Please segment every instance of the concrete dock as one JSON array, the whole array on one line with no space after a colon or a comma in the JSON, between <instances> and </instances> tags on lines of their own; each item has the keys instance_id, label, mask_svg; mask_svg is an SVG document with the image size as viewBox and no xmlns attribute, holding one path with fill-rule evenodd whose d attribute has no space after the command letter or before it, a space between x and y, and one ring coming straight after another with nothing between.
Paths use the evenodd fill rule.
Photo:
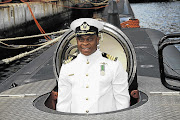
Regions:
<instances>
[{"instance_id":1,"label":"concrete dock","mask_svg":"<svg viewBox=\"0 0 180 120\"><path fill-rule=\"evenodd\" d=\"M32 20L34 25L35 24L31 13L26 3L7 3L5 4L0 4L0 29L1 37L4 32L6 32L8 35L8 32L13 32L14 29L22 29L26 28L28 24L29 24ZM51 2L45 1L43 2L28 2L29 5L35 18L38 20L46 19L48 17L59 16L59 18L63 18L62 21L63 21L68 18L70 13L70 9L67 7L62 7L65 6L69 6L73 5L67 1L53 1Z\"/></svg>"}]
</instances>

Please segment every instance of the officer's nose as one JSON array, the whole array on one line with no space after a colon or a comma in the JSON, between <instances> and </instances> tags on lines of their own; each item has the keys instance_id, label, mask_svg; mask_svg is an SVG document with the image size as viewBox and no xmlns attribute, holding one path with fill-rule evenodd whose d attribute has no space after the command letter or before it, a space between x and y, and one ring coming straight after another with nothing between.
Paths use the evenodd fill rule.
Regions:
<instances>
[{"instance_id":1,"label":"officer's nose","mask_svg":"<svg viewBox=\"0 0 180 120\"><path fill-rule=\"evenodd\" d=\"M85 45L85 46L89 44L90 43L86 40L84 40L83 45Z\"/></svg>"}]
</instances>

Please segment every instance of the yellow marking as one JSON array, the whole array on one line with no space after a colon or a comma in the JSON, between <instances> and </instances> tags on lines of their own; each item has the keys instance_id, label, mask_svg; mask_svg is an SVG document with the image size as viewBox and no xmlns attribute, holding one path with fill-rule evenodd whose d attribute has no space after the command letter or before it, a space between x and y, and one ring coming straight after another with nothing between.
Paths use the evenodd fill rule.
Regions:
<instances>
[{"instance_id":1,"label":"yellow marking","mask_svg":"<svg viewBox=\"0 0 180 120\"><path fill-rule=\"evenodd\" d=\"M67 76L73 76L75 74L70 74Z\"/></svg>"}]
</instances>

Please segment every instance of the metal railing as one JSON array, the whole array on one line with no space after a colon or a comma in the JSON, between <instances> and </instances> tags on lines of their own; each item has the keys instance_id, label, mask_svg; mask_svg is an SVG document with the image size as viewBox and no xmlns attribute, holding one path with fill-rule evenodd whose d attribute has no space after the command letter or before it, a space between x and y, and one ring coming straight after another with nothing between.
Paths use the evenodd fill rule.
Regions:
<instances>
[{"instance_id":1,"label":"metal railing","mask_svg":"<svg viewBox=\"0 0 180 120\"><path fill-rule=\"evenodd\" d=\"M165 72L164 65L163 52L164 48L170 45L180 44L180 40L172 40L164 41L167 40L169 38L178 38L180 37L180 33L177 33L173 34L168 34L163 37L159 42L158 47L158 55L159 63L160 75L162 84L169 89L173 90L180 91L180 86L177 86L169 84L166 80L166 78L174 80L180 81L180 77L179 76L171 75Z\"/></svg>"}]
</instances>

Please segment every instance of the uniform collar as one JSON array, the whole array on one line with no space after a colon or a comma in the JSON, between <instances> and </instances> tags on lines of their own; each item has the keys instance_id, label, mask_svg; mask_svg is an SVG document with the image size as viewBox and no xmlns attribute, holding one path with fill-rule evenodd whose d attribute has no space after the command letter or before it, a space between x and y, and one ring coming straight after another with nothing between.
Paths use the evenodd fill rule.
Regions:
<instances>
[{"instance_id":1,"label":"uniform collar","mask_svg":"<svg viewBox=\"0 0 180 120\"><path fill-rule=\"evenodd\" d=\"M83 60L88 61L91 63L96 61L100 56L102 56L101 52L100 52L98 48L94 53L88 56L86 56L81 53L79 54L80 58L81 56Z\"/></svg>"}]
</instances>

